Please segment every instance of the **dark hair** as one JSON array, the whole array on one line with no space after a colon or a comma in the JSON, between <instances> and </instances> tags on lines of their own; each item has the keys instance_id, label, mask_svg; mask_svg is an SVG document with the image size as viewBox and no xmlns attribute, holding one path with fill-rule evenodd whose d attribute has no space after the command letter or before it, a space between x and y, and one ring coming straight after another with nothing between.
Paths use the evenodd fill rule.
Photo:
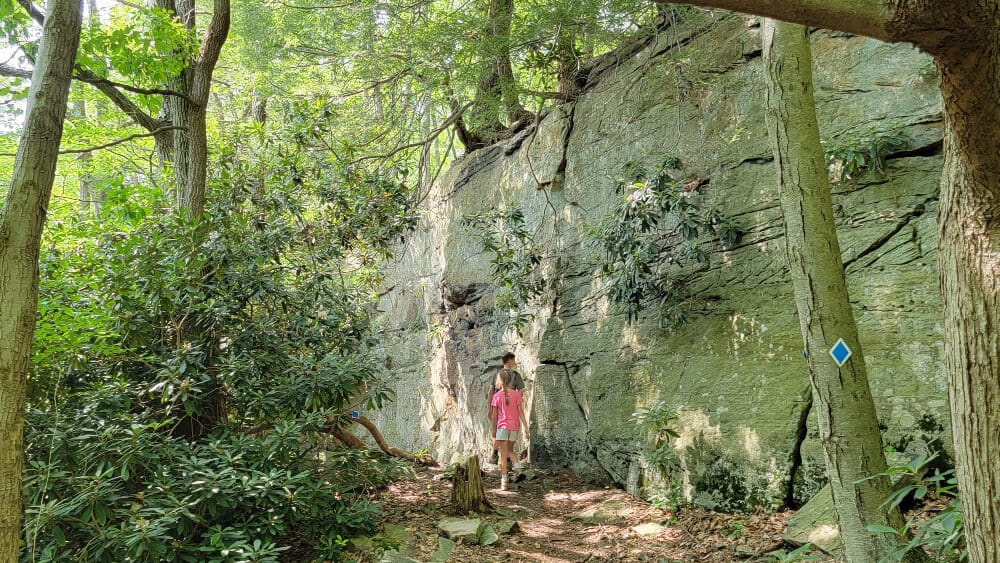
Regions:
<instances>
[{"instance_id":1,"label":"dark hair","mask_svg":"<svg viewBox=\"0 0 1000 563\"><path fill-rule=\"evenodd\" d=\"M511 352L506 352L502 357L502 363L505 364L510 360L515 358L515 354Z\"/></svg>"}]
</instances>

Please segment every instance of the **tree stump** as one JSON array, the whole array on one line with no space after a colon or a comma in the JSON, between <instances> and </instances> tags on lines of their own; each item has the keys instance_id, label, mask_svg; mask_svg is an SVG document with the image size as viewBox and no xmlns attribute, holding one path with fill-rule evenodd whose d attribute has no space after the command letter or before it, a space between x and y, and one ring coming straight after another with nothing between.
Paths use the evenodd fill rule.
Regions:
<instances>
[{"instance_id":1,"label":"tree stump","mask_svg":"<svg viewBox=\"0 0 1000 563\"><path fill-rule=\"evenodd\" d=\"M478 456L470 456L466 464L456 466L454 473L451 501L451 508L454 514L467 514L471 512L482 513L493 511L493 507L486 498L484 484Z\"/></svg>"}]
</instances>

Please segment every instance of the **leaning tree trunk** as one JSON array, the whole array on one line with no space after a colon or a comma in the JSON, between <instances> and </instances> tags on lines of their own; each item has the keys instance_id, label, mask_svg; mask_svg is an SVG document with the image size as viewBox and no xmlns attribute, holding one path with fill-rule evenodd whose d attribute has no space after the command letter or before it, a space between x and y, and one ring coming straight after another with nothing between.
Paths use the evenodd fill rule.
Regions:
<instances>
[{"instance_id":1,"label":"leaning tree trunk","mask_svg":"<svg viewBox=\"0 0 1000 563\"><path fill-rule=\"evenodd\" d=\"M492 512L493 507L486 498L482 473L478 456L470 456L466 464L455 467L450 506L453 512L457 514L467 514L471 512L482 513Z\"/></svg>"},{"instance_id":2,"label":"leaning tree trunk","mask_svg":"<svg viewBox=\"0 0 1000 563\"><path fill-rule=\"evenodd\" d=\"M41 43L31 81L24 129L20 141L9 190L0 213L0 561L15 562L18 558L22 506L21 483L23 456L23 432L26 386L32 339L36 323L38 292L38 260L41 235L53 184L75 55L79 40L81 24L81 0L52 0L47 4L48 14L44 21Z\"/></svg>"},{"instance_id":3,"label":"leaning tree trunk","mask_svg":"<svg viewBox=\"0 0 1000 563\"><path fill-rule=\"evenodd\" d=\"M889 479L883 475L886 466L874 403L848 294L833 215L830 187L815 112L808 30L804 26L767 19L764 24L765 111L771 144L779 174L781 208L785 229L786 250L805 347L812 389L836 512L848 562L864 563L877 561L899 548L896 536L868 532L869 523L898 528L904 523L897 508L888 514L880 506L892 491ZM854 354L840 367L827 352L842 338Z\"/></svg>"},{"instance_id":4,"label":"leaning tree trunk","mask_svg":"<svg viewBox=\"0 0 1000 563\"><path fill-rule=\"evenodd\" d=\"M970 561L988 563L1000 563L1000 359L1000 154L996 148L1000 133L1000 54L995 50L1000 33L994 32L976 46L937 56L946 115L945 159L938 226L939 275L944 308L944 339L958 483L961 494Z\"/></svg>"}]
</instances>

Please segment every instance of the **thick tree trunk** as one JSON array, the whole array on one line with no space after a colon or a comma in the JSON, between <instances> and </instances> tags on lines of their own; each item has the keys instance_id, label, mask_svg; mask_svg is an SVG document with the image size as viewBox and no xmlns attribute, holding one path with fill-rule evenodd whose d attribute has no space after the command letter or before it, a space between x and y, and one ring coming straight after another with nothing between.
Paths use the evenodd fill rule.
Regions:
<instances>
[{"instance_id":1,"label":"thick tree trunk","mask_svg":"<svg viewBox=\"0 0 1000 563\"><path fill-rule=\"evenodd\" d=\"M156 152L162 164L172 164L175 181L175 204L194 218L203 214L206 201L208 156L206 122L207 111L212 75L219 56L227 37L230 24L230 0L213 0L214 12L210 23L204 34L199 52L190 65L168 81L167 87L186 96L166 96L162 121L184 128L175 130L165 135L156 135ZM173 13L180 23L192 31L196 28L196 7L193 0L153 0L155 6Z\"/></svg>"},{"instance_id":2,"label":"thick tree trunk","mask_svg":"<svg viewBox=\"0 0 1000 563\"><path fill-rule=\"evenodd\" d=\"M511 44L510 35L514 12L514 0L491 0L491 31L499 49L494 56L494 71L498 79L499 93L507 119L509 125L531 116L519 102L519 94L511 62Z\"/></svg>"},{"instance_id":3,"label":"thick tree trunk","mask_svg":"<svg viewBox=\"0 0 1000 563\"><path fill-rule=\"evenodd\" d=\"M577 83L580 73L581 63L575 45L575 34L571 26L566 26L558 30L556 42L557 78L558 91L563 101L575 99L580 91L580 87Z\"/></svg>"},{"instance_id":4,"label":"thick tree trunk","mask_svg":"<svg viewBox=\"0 0 1000 563\"><path fill-rule=\"evenodd\" d=\"M199 108L190 100L177 96L170 96L165 99L166 115L174 125L185 128L173 131L169 147L172 151L172 161L175 184L174 200L179 209L187 210L192 216L200 215L204 208L204 185L196 185L194 176L196 165L192 160L193 147L195 143L193 137L199 134L197 116L200 108L202 115L201 123L204 127L204 107ZM173 12L178 21L190 30L194 30L196 23L193 0L155 0L160 8ZM176 76L169 79L166 85L169 89L191 95L194 71L193 65L189 65ZM201 134L206 134L202 129Z\"/></svg>"},{"instance_id":5,"label":"thick tree trunk","mask_svg":"<svg viewBox=\"0 0 1000 563\"><path fill-rule=\"evenodd\" d=\"M65 115L74 59L79 40L82 16L81 0L52 0L47 5L48 10L28 98L25 125L20 141L9 190L0 213L0 561L17 562L22 508L21 489L25 395L32 340L36 322L38 291L38 260L41 235L52 188Z\"/></svg>"},{"instance_id":6,"label":"thick tree trunk","mask_svg":"<svg viewBox=\"0 0 1000 563\"><path fill-rule=\"evenodd\" d=\"M478 456L470 456L466 464L455 467L450 506L452 511L457 514L467 514L474 512L482 514L492 512L493 507L486 497L482 473Z\"/></svg>"},{"instance_id":7,"label":"thick tree trunk","mask_svg":"<svg viewBox=\"0 0 1000 563\"><path fill-rule=\"evenodd\" d=\"M971 562L1000 563L1000 369L1000 154L996 148L1000 133L1000 54L995 50L1000 33L993 33L975 47L937 57L946 112L945 164L943 171L938 243L940 282L944 308L944 337L957 475L961 496Z\"/></svg>"},{"instance_id":8,"label":"thick tree trunk","mask_svg":"<svg viewBox=\"0 0 1000 563\"><path fill-rule=\"evenodd\" d=\"M808 29L803 26L767 19L764 25L763 53L766 65L765 111L771 144L779 174L781 208L785 229L786 251L804 340L815 407L845 553L849 562L866 563L880 560L899 547L895 536L868 532L868 524L900 527L903 520L897 509L888 514L880 506L892 491L888 477L876 476L887 469L876 414L848 293L833 215L830 187L815 114ZM842 338L854 354L840 367L827 352Z\"/></svg>"},{"instance_id":9,"label":"thick tree trunk","mask_svg":"<svg viewBox=\"0 0 1000 563\"><path fill-rule=\"evenodd\" d=\"M519 102L518 91L510 60L510 34L514 11L514 0L489 0L487 25L484 34L487 38L486 48L491 52L485 58L477 87L475 100L461 120L466 131L460 131L460 139L468 151L498 141L507 128L501 121L501 115L505 114L509 125L531 117Z\"/></svg>"}]
</instances>

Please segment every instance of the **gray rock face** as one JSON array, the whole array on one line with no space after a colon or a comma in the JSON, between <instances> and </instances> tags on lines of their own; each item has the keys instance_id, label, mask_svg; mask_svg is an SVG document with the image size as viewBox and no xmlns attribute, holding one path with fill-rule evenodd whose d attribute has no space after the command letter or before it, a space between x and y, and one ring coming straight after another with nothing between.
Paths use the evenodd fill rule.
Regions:
<instances>
[{"instance_id":1,"label":"gray rock face","mask_svg":"<svg viewBox=\"0 0 1000 563\"><path fill-rule=\"evenodd\" d=\"M387 329L384 351L396 402L374 417L389 441L412 450L428 449L439 461L489 451L486 393L506 350L515 351L526 376L532 463L569 468L596 483L614 483L650 497L658 494L645 452L647 439L630 414L662 400L677 410L675 451L682 494L702 506L739 510L804 502L823 486L823 456L811 414L799 326L785 262L773 167L763 121L759 28L741 16L707 18L663 32L634 57L591 77L593 87L574 102L551 110L538 124L499 144L459 159L435 184L425 201L422 222L391 266L380 310ZM942 122L940 98L928 59L910 47L818 32L813 35L817 100L823 135L844 139L880 132L905 131L907 146L889 157L886 174L870 173L834 186L834 205L855 313L888 445L917 452L935 441L947 444L946 401L934 249ZM663 321L653 306L633 325L608 300L587 233L618 201L615 178L630 161L652 168L667 157L680 157L686 175L709 179L702 192L748 231L740 243L728 252L712 244L708 266L683 266L692 314L683 325ZM542 254L543 295L527 310L535 316L520 334L505 325L494 309L496 285L487 253L463 218L500 208L520 208Z\"/></svg>"}]
</instances>

